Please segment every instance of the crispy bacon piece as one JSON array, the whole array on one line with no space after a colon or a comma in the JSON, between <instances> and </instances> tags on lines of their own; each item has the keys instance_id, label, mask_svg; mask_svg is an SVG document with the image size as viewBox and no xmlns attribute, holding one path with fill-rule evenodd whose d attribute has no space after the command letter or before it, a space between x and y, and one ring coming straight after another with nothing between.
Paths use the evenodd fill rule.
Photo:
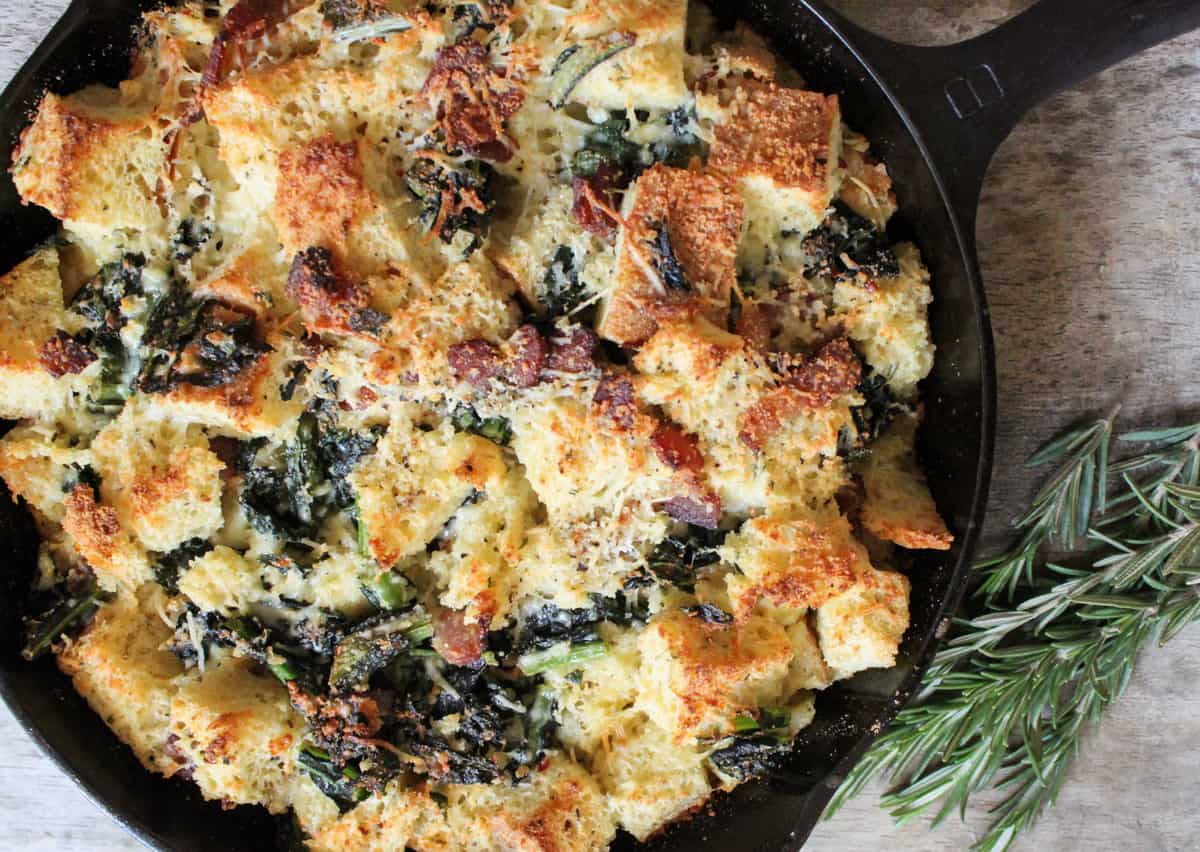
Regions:
<instances>
[{"instance_id":1,"label":"crispy bacon piece","mask_svg":"<svg viewBox=\"0 0 1200 852\"><path fill-rule=\"evenodd\" d=\"M591 329L581 326L573 326L566 329L555 328L548 337L549 352L546 363L546 371L577 374L590 372L596 368L594 355L600 339Z\"/></svg>"},{"instance_id":2,"label":"crispy bacon piece","mask_svg":"<svg viewBox=\"0 0 1200 852\"><path fill-rule=\"evenodd\" d=\"M486 647L486 625L480 622L470 623L466 622L464 613L458 610L442 609L434 614L434 635L432 641L433 648L448 662L457 666L469 666L479 661Z\"/></svg>"},{"instance_id":3,"label":"crispy bacon piece","mask_svg":"<svg viewBox=\"0 0 1200 852\"><path fill-rule=\"evenodd\" d=\"M674 423L660 422L651 438L651 442L658 456L663 462L674 470L684 470L698 473L704 469L704 459L698 448L697 440Z\"/></svg>"},{"instance_id":4,"label":"crispy bacon piece","mask_svg":"<svg viewBox=\"0 0 1200 852\"><path fill-rule=\"evenodd\" d=\"M743 305L736 324L735 330L738 335L744 338L751 347L765 353L769 350L772 334L772 328L771 323L765 311L758 304L748 303Z\"/></svg>"},{"instance_id":5,"label":"crispy bacon piece","mask_svg":"<svg viewBox=\"0 0 1200 852\"><path fill-rule=\"evenodd\" d=\"M96 360L97 356L86 346L62 330L58 330L55 335L44 343L39 354L39 362L50 374L56 378L81 372Z\"/></svg>"},{"instance_id":6,"label":"crispy bacon piece","mask_svg":"<svg viewBox=\"0 0 1200 852\"><path fill-rule=\"evenodd\" d=\"M453 371L462 379L472 386L478 389L486 388L490 379L498 375L503 367L503 358L498 347L484 339L474 339L451 346L448 351L448 361Z\"/></svg>"},{"instance_id":7,"label":"crispy bacon piece","mask_svg":"<svg viewBox=\"0 0 1200 852\"><path fill-rule=\"evenodd\" d=\"M811 407L824 407L834 399L855 389L861 381L861 363L845 337L839 337L825 344L815 355L785 374L785 383L799 390L811 399Z\"/></svg>"},{"instance_id":8,"label":"crispy bacon piece","mask_svg":"<svg viewBox=\"0 0 1200 852\"><path fill-rule=\"evenodd\" d=\"M479 389L485 389L492 378L498 378L506 384L520 388L532 387L540 381L548 358L548 344L534 325L527 324L518 328L502 348L482 339L473 339L451 346L448 351L448 361L453 371L467 383Z\"/></svg>"},{"instance_id":9,"label":"crispy bacon piece","mask_svg":"<svg viewBox=\"0 0 1200 852\"><path fill-rule=\"evenodd\" d=\"M307 326L314 333L331 331L372 336L378 332L388 317L369 307L369 294L364 288L348 281L336 268L332 252L327 248L312 246L296 254L289 272L286 292L299 304Z\"/></svg>"},{"instance_id":10,"label":"crispy bacon piece","mask_svg":"<svg viewBox=\"0 0 1200 852\"><path fill-rule=\"evenodd\" d=\"M195 96L181 120L184 125L192 124L203 115L201 95L204 90L223 81L233 68L245 65L244 49L247 43L262 37L289 18L293 14L308 5L311 0L238 0L221 21L221 29L215 37Z\"/></svg>"},{"instance_id":11,"label":"crispy bacon piece","mask_svg":"<svg viewBox=\"0 0 1200 852\"><path fill-rule=\"evenodd\" d=\"M587 177L575 176L572 181L574 196L573 213L576 220L585 230L603 237L612 237L616 232L618 222L609 211L613 209L615 200L612 191L624 187L626 178L622 168L610 163L603 163L597 169L594 175Z\"/></svg>"},{"instance_id":12,"label":"crispy bacon piece","mask_svg":"<svg viewBox=\"0 0 1200 852\"><path fill-rule=\"evenodd\" d=\"M699 449L697 439L675 424L667 421L660 421L651 438L651 444L661 461L677 472L675 483L681 493L660 504L658 508L674 519L709 529L716 529L721 519L721 502L719 497L706 482L704 476L704 458Z\"/></svg>"},{"instance_id":13,"label":"crispy bacon piece","mask_svg":"<svg viewBox=\"0 0 1200 852\"><path fill-rule=\"evenodd\" d=\"M533 387L541 381L543 370L547 362L548 347L546 341L534 325L526 324L517 329L506 343L507 356L504 361L500 374L503 381L517 388L526 388Z\"/></svg>"},{"instance_id":14,"label":"crispy bacon piece","mask_svg":"<svg viewBox=\"0 0 1200 852\"><path fill-rule=\"evenodd\" d=\"M861 380L861 364L844 336L825 344L815 355L808 358L793 356L780 356L774 359L774 366L782 375L782 385L762 398L747 410L740 419L739 437L743 444L756 451L760 451L768 438L780 429L783 422L803 410L828 406L834 399L855 389Z\"/></svg>"},{"instance_id":15,"label":"crispy bacon piece","mask_svg":"<svg viewBox=\"0 0 1200 852\"><path fill-rule=\"evenodd\" d=\"M433 67L422 89L422 95L432 104L436 104L438 120L442 128L447 149L459 149L471 155L500 162L508 161L513 155L512 144L505 135L504 122L521 108L525 95L524 90L507 76L507 69L492 65L488 46L468 38L442 48L436 56Z\"/></svg>"},{"instance_id":16,"label":"crispy bacon piece","mask_svg":"<svg viewBox=\"0 0 1200 852\"><path fill-rule=\"evenodd\" d=\"M592 402L600 415L610 418L619 428L628 429L634 425L637 409L632 382L627 377L621 376L606 375L601 380L593 396Z\"/></svg>"},{"instance_id":17,"label":"crispy bacon piece","mask_svg":"<svg viewBox=\"0 0 1200 852\"><path fill-rule=\"evenodd\" d=\"M718 529L721 516L721 503L718 495L707 488L692 495L678 495L661 504L657 507L673 519L707 529Z\"/></svg>"}]
</instances>

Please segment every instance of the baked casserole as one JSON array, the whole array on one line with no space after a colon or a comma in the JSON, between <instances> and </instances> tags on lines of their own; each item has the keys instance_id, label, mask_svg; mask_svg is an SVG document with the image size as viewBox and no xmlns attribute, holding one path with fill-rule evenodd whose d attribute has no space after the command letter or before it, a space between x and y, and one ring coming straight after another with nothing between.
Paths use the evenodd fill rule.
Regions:
<instances>
[{"instance_id":1,"label":"baked casserole","mask_svg":"<svg viewBox=\"0 0 1200 852\"><path fill-rule=\"evenodd\" d=\"M784 760L823 688L866 669L892 667L909 618L904 550L952 545L915 457L919 383L932 368L929 277L917 248L887 236L897 203L886 168L842 118L837 97L812 91L749 30L720 28L705 8L676 0L387 0L194 0L147 13L127 81L43 98L11 164L19 194L61 220L61 232L0 279L0 415L17 422L0 441L0 477L31 511L42 537L25 654L53 653L80 693L150 771L194 782L206 798L292 815L296 839L312 849L605 849L620 829L642 839Z\"/></svg>"}]
</instances>

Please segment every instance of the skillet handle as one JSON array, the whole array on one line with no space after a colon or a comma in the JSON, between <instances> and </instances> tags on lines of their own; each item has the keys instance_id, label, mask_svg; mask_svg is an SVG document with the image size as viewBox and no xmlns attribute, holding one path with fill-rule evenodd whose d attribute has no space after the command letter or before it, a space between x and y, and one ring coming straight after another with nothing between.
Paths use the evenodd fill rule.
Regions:
<instances>
[{"instance_id":1,"label":"skillet handle","mask_svg":"<svg viewBox=\"0 0 1200 852\"><path fill-rule=\"evenodd\" d=\"M975 214L989 160L1022 116L1038 103L1153 45L1200 27L1200 0L1043 0L988 33L954 45L921 47L898 44L870 33L833 12L831 22L894 91L924 139L947 184L947 190L968 236L974 233Z\"/></svg>"}]
</instances>

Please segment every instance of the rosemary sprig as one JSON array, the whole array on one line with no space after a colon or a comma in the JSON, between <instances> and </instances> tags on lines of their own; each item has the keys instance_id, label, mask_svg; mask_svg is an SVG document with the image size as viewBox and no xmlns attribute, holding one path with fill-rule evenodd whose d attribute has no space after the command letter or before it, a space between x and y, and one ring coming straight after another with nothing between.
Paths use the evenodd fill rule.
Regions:
<instances>
[{"instance_id":1,"label":"rosemary sprig","mask_svg":"<svg viewBox=\"0 0 1200 852\"><path fill-rule=\"evenodd\" d=\"M1038 451L1028 463L1058 465L1016 526L1016 543L1006 552L981 562L975 615L955 622L956 632L938 653L913 704L901 712L844 781L825 813L830 816L874 778L884 774L891 784L881 803L902 823L935 808L934 825L956 810L963 814L972 795L990 787L1006 793L994 810L992 827L973 848L993 852L1003 850L1053 802L1078 751L1081 736L1122 693L1133 672L1139 651L1149 642L1164 643L1200 618L1200 425L1119 435L1118 444L1150 446L1109 464L1115 414L1067 432ZM1051 543L1069 554L1054 562L1042 555Z\"/></svg>"}]
</instances>

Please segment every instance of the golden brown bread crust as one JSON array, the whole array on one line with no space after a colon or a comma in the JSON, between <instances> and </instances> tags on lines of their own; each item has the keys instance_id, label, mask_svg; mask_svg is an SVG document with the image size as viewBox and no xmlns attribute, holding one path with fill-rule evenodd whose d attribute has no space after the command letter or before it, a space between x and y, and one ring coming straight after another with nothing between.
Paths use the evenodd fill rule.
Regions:
<instances>
[{"instance_id":1,"label":"golden brown bread crust","mask_svg":"<svg viewBox=\"0 0 1200 852\"><path fill-rule=\"evenodd\" d=\"M725 543L727 557L741 572L729 577L727 583L735 614L740 622L748 620L762 601L774 607L792 610L817 609L832 597L849 588L866 558L861 546L853 539L848 522L832 512L808 517L778 517L766 515L749 520Z\"/></svg>"},{"instance_id":2,"label":"golden brown bread crust","mask_svg":"<svg viewBox=\"0 0 1200 852\"><path fill-rule=\"evenodd\" d=\"M923 473L917 463L914 444L917 421L916 417L901 417L896 420L885 434L876 442L875 450L865 464L862 473L865 495L862 516L864 526L878 537L910 549L949 550L954 539L937 510Z\"/></svg>"},{"instance_id":3,"label":"golden brown bread crust","mask_svg":"<svg viewBox=\"0 0 1200 852\"><path fill-rule=\"evenodd\" d=\"M831 160L830 140L841 120L838 96L785 88L769 81L745 80L738 82L728 96L732 117L715 128L715 139L708 163L710 169L735 178L762 176L781 187L793 188L816 195L825 193L838 163Z\"/></svg>"},{"instance_id":4,"label":"golden brown bread crust","mask_svg":"<svg viewBox=\"0 0 1200 852\"><path fill-rule=\"evenodd\" d=\"M731 182L711 173L655 165L641 175L634 188L636 200L624 217L615 282L598 329L603 336L627 346L640 343L650 337L657 326L656 313L683 309L717 316L724 310L737 277L734 263L742 222L742 203ZM689 285L682 293L663 281L662 272L657 270L663 228Z\"/></svg>"},{"instance_id":5,"label":"golden brown bread crust","mask_svg":"<svg viewBox=\"0 0 1200 852\"><path fill-rule=\"evenodd\" d=\"M279 157L279 175L273 211L273 217L280 240L289 256L313 245L330 249L341 262L345 261L347 235L356 222L375 205L363 181L362 165L357 142L337 142L332 135L325 135L303 146L284 151Z\"/></svg>"},{"instance_id":6,"label":"golden brown bread crust","mask_svg":"<svg viewBox=\"0 0 1200 852\"><path fill-rule=\"evenodd\" d=\"M150 577L149 566L144 551L134 543L129 533L122 528L117 512L113 507L98 504L91 485L80 483L66 496L62 528L71 537L78 552L98 574L101 585L111 589L135 590Z\"/></svg>"}]
</instances>

